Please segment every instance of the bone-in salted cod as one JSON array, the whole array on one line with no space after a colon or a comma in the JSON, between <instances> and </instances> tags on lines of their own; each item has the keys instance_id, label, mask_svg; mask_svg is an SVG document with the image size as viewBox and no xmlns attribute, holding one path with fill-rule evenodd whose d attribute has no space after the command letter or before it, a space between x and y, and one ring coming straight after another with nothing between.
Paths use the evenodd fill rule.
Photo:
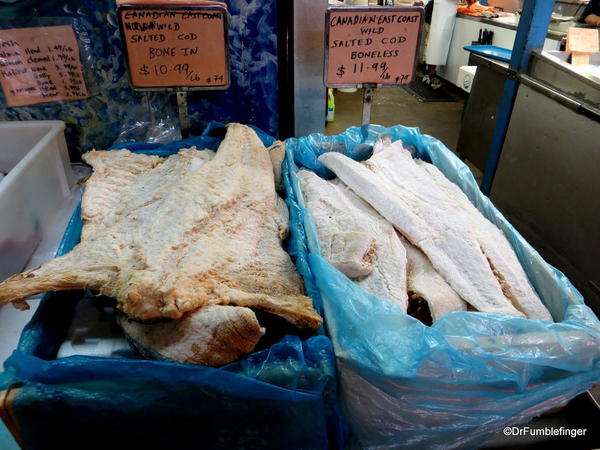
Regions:
<instances>
[{"instance_id":1,"label":"bone-in salted cod","mask_svg":"<svg viewBox=\"0 0 600 450\"><path fill-rule=\"evenodd\" d=\"M277 205L272 166L269 155L252 129L238 124L228 126L227 135L213 159L203 164L187 163L185 171L181 171L181 159L195 158L184 151L165 160L145 161L146 167L126 186L119 187L120 202L126 209L113 208L114 217L94 223L94 232L85 232L85 239L69 253L53 260L36 269L12 277L0 284L0 303L15 302L22 307L27 296L44 291L89 288L116 299L118 308L129 316L144 320L159 318L179 318L187 313L209 305L234 305L263 310L280 316L296 326L315 328L322 320L313 309L311 300L302 294L302 283L288 255L282 248L280 238L286 226ZM90 152L85 158L92 164L100 152ZM84 218L90 224L94 215L85 207ZM89 197L84 203L94 203ZM91 178L103 176L95 173Z\"/></svg>"},{"instance_id":2,"label":"bone-in salted cod","mask_svg":"<svg viewBox=\"0 0 600 450\"><path fill-rule=\"evenodd\" d=\"M249 308L224 305L210 305L187 314L180 319L152 324L140 324L122 315L117 316L117 320L131 344L142 356L153 359L214 366L220 366L236 360L253 350L265 331L260 325L254 312Z\"/></svg>"},{"instance_id":3,"label":"bone-in salted cod","mask_svg":"<svg viewBox=\"0 0 600 450\"><path fill-rule=\"evenodd\" d=\"M236 360L253 350L265 332L250 308L223 305L210 305L185 314L182 318L154 324L143 324L129 319L121 313L116 318L129 342L142 356L155 359L202 365L220 366ZM108 227L126 211L133 208L130 202L137 201L139 205L149 200L154 192L146 189L147 177L137 178L139 174L162 163L163 158L142 154L134 154L124 149L108 152L92 152L84 157L93 164L95 175L87 182L82 208L83 218L82 241L97 233L96 228ZM198 151L194 148L180 150L176 171L183 173L196 170L214 157L215 152L211 150ZM152 171L152 176L159 182L165 174L159 169ZM132 198L128 193L136 191L140 193ZM127 189L133 184L133 189Z\"/></svg>"}]
</instances>

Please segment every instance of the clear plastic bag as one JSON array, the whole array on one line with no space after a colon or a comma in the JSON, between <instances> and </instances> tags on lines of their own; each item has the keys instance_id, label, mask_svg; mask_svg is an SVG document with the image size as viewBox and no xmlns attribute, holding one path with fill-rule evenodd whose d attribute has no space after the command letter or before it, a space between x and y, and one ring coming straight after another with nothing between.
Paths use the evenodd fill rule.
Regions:
<instances>
[{"instance_id":1,"label":"clear plastic bag","mask_svg":"<svg viewBox=\"0 0 600 450\"><path fill-rule=\"evenodd\" d=\"M600 323L580 294L563 274L545 262L480 191L468 167L437 139L421 134L417 128L369 126L353 127L338 136L311 135L286 141L287 153L284 165L284 181L291 212L290 226L299 263L306 264L302 271L324 310L327 329L333 342L339 373L342 406L352 429L362 446L374 448L403 447L434 448L477 447L506 426L522 422L564 403L600 380ZM367 158L377 137L383 133L416 148L416 157L432 163L463 190L472 203L507 236L532 284L555 319L555 323L482 313L452 312L429 327L409 316L395 305L366 293L321 257L316 230L308 211L304 209L297 171L299 166L312 170L326 179L333 174L318 162L318 155L328 151L342 152L358 161Z\"/></svg>"}]
</instances>

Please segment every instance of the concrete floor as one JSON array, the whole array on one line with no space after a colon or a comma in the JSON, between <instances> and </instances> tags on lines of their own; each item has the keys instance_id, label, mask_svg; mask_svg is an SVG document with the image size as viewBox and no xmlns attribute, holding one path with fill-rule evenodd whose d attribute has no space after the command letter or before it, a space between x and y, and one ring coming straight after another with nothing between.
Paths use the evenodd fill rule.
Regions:
<instances>
[{"instance_id":1,"label":"concrete floor","mask_svg":"<svg viewBox=\"0 0 600 450\"><path fill-rule=\"evenodd\" d=\"M385 126L400 125L415 127L419 127L422 133L430 135L440 140L450 149L455 150L457 145L464 102L463 98L456 96L456 102L421 102L401 88L380 88L375 90L374 101L371 112L371 123ZM335 112L335 121L327 125L325 133L329 135L339 134L351 126L357 126L361 124L362 105L362 88L351 94L334 91L336 105Z\"/></svg>"}]
</instances>

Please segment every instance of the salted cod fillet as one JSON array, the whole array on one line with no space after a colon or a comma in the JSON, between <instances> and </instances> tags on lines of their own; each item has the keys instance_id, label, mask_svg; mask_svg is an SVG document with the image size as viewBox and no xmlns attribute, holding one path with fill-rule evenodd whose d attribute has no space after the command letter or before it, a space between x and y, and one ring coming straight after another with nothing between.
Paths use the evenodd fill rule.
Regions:
<instances>
[{"instance_id":1,"label":"salted cod fillet","mask_svg":"<svg viewBox=\"0 0 600 450\"><path fill-rule=\"evenodd\" d=\"M117 214L112 224L104 227L100 225L69 253L53 260L36 269L12 277L0 284L0 303L17 302L17 307L29 295L43 291L89 288L116 299L118 308L130 317L145 320L160 318L176 319L207 305L232 305L250 307L279 315L296 326L314 328L321 323L321 318L312 308L311 300L302 294L302 282L280 241L282 230L286 227L277 206L272 167L268 153L254 132L250 128L237 124L231 124L215 158L200 167L182 174L176 170L178 162L183 155L177 154L138 175L135 181L122 189L128 207Z\"/></svg>"},{"instance_id":2,"label":"salted cod fillet","mask_svg":"<svg viewBox=\"0 0 600 450\"><path fill-rule=\"evenodd\" d=\"M301 181L301 187L306 206L310 211L316 226L324 258L358 284L366 292L396 304L406 313L408 300L406 285L406 253L392 225L339 181L328 182L308 170L302 170L297 173Z\"/></svg>"},{"instance_id":3,"label":"salted cod fillet","mask_svg":"<svg viewBox=\"0 0 600 450\"><path fill-rule=\"evenodd\" d=\"M482 250L486 257L494 274L498 280L504 294L516 308L525 313L528 318L539 319L553 321L553 318L532 287L515 253L503 232L483 216L469 200L459 187L446 178L444 174L431 164L421 160L415 160L416 164L430 175L432 181L436 183L440 190L446 193L449 202L469 220Z\"/></svg>"},{"instance_id":4,"label":"salted cod fillet","mask_svg":"<svg viewBox=\"0 0 600 450\"><path fill-rule=\"evenodd\" d=\"M183 363L220 366L233 361L252 351L265 332L250 308L221 305L210 305L185 314L182 318L154 324L143 324L129 319L123 314L117 316L117 320L131 345L144 357ZM85 154L84 159L94 167L94 172L88 181L82 201L82 219L84 223L80 240L84 241L98 233L98 228L105 228L113 224L124 212L132 209L131 201L139 205L150 200L157 192L153 189L146 189L147 177L137 178L139 174L156 167L164 161L162 157L132 153L127 150L108 151L93 151ZM198 151L193 147L180 150L175 165L171 169L183 174L199 168L214 157L215 152L211 150ZM151 175L157 179L148 185L155 185L162 178L164 166L153 171Z\"/></svg>"},{"instance_id":5,"label":"salted cod fillet","mask_svg":"<svg viewBox=\"0 0 600 450\"><path fill-rule=\"evenodd\" d=\"M407 263L407 287L410 298L420 298L427 302L431 315L432 321L435 322L446 314L455 311L467 311L467 305L435 269L425 254L406 239L401 236L401 241L406 251Z\"/></svg>"},{"instance_id":6,"label":"salted cod fillet","mask_svg":"<svg viewBox=\"0 0 600 450\"><path fill-rule=\"evenodd\" d=\"M361 164L339 153L325 153L319 157L319 161L332 171L358 195L366 201L388 220L413 244L424 252L432 264L461 298L482 312L506 314L523 317L523 313L517 310L505 296L480 247L468 221L454 211L445 194L420 171L408 152L389 147L382 149L383 144L379 140L371 158Z\"/></svg>"}]
</instances>

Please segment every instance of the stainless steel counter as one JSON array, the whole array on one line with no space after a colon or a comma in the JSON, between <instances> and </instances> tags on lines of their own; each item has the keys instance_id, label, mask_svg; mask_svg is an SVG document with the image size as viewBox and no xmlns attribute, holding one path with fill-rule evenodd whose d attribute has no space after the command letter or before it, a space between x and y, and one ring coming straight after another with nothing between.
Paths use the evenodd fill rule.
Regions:
<instances>
[{"instance_id":1,"label":"stainless steel counter","mask_svg":"<svg viewBox=\"0 0 600 450\"><path fill-rule=\"evenodd\" d=\"M533 57L528 74L520 76L520 85L498 169L492 188L491 197L512 222L549 262L565 273L584 296L588 304L600 315L600 238L600 108L600 80L583 69L564 63L565 54L538 52Z\"/></svg>"},{"instance_id":2,"label":"stainless steel counter","mask_svg":"<svg viewBox=\"0 0 600 450\"><path fill-rule=\"evenodd\" d=\"M567 62L569 57L569 53L556 51L536 51L532 57L529 72L532 77L547 86L552 87L575 99L585 107L587 106L596 109L596 113L600 107L600 54L590 55L590 61L591 65L581 66L573 66Z\"/></svg>"},{"instance_id":3,"label":"stainless steel counter","mask_svg":"<svg viewBox=\"0 0 600 450\"><path fill-rule=\"evenodd\" d=\"M457 149L458 153L469 161L483 172L487 161L487 156L496 122L496 117L503 91L503 86L507 76L508 68L508 63L503 62L480 56L472 53L469 58L469 65L477 66L477 72L473 82L468 100L465 104Z\"/></svg>"}]
</instances>

